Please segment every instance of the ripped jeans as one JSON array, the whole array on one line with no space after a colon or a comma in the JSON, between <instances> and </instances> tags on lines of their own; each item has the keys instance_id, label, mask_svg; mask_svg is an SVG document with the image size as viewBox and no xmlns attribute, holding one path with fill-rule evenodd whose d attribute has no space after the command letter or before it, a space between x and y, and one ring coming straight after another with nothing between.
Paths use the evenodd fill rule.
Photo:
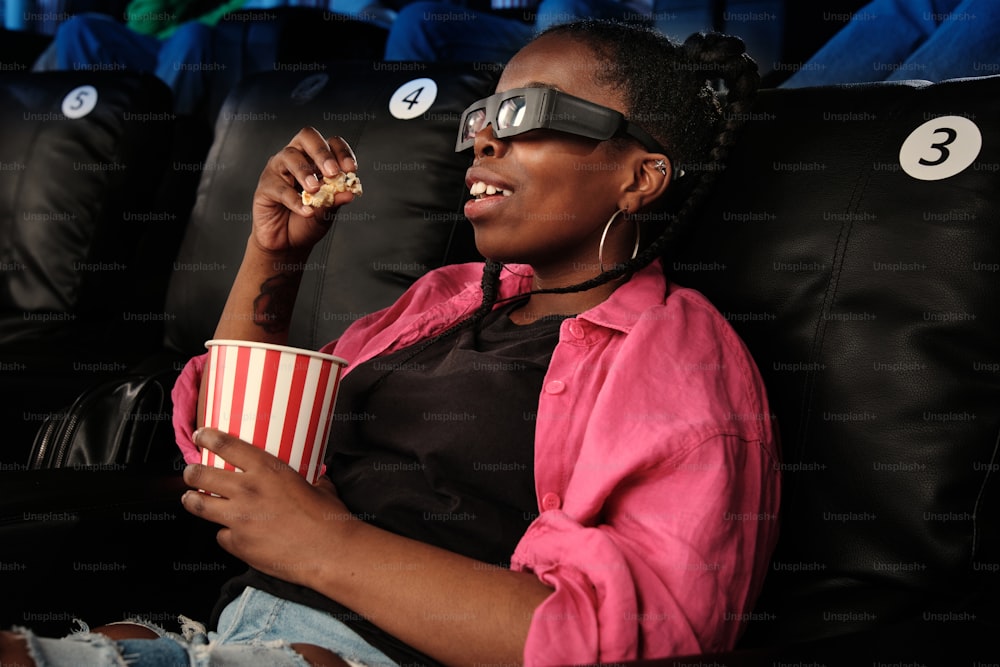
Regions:
<instances>
[{"instance_id":1,"label":"ripped jeans","mask_svg":"<svg viewBox=\"0 0 1000 667\"><path fill-rule=\"evenodd\" d=\"M91 633L84 623L82 630L61 639L41 638L22 628L13 629L26 639L29 653L39 667L265 667L308 667L308 662L289 646L294 643L310 643L326 648L339 656L353 667L396 667L396 663L332 616L252 588L246 588L240 597L226 607L220 617L217 632L207 632L201 624L181 616L182 634L172 633L136 618L128 621L148 628L160 636L156 639L112 640L100 634Z\"/></svg>"}]
</instances>

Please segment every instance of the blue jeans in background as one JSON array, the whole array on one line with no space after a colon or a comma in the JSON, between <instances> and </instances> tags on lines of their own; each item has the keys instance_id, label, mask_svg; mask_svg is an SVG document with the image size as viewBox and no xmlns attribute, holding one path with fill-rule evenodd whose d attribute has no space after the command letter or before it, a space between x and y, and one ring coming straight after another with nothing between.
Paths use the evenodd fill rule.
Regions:
<instances>
[{"instance_id":1,"label":"blue jeans in background","mask_svg":"<svg viewBox=\"0 0 1000 667\"><path fill-rule=\"evenodd\" d=\"M954 78L982 76L1000 73L1000 3L996 0L874 0L856 12L849 23L836 34L800 69L783 83L781 87L799 87L845 83L917 79L936 81Z\"/></svg>"},{"instance_id":2,"label":"blue jeans in background","mask_svg":"<svg viewBox=\"0 0 1000 667\"><path fill-rule=\"evenodd\" d=\"M49 48L35 66L35 70L126 70L152 73L165 82L173 93L175 114L193 115L207 108L217 110L228 92L245 73L246 67L242 41L228 39L224 32L195 21L182 24L169 37L162 39L133 31L123 23L107 15L94 13L73 16L60 25ZM265 44L275 39L273 22L260 22L251 28L268 33L260 41ZM273 55L267 62L273 67Z\"/></svg>"},{"instance_id":3,"label":"blue jeans in background","mask_svg":"<svg viewBox=\"0 0 1000 667\"><path fill-rule=\"evenodd\" d=\"M616 0L542 0L534 10L536 17L533 23L445 2L415 2L402 8L391 26L386 47L385 59L395 61L444 61L505 63L538 32L552 25L586 17L625 20L631 22L649 22L647 18L633 7Z\"/></svg>"}]
</instances>

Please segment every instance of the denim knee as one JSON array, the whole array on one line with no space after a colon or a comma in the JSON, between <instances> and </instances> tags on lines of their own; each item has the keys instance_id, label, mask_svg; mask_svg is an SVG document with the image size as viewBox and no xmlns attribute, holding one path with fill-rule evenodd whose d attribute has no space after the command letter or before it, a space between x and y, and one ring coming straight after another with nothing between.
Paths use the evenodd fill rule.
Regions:
<instances>
[{"instance_id":1,"label":"denim knee","mask_svg":"<svg viewBox=\"0 0 1000 667\"><path fill-rule=\"evenodd\" d=\"M28 653L38 667L56 667L73 665L75 667L124 667L128 664L119 650L117 643L106 636L90 632L86 624L77 621L81 629L66 637L58 639L39 637L26 628L14 627L13 632L21 636L25 641Z\"/></svg>"},{"instance_id":2,"label":"denim knee","mask_svg":"<svg viewBox=\"0 0 1000 667\"><path fill-rule=\"evenodd\" d=\"M168 633L154 639L131 639L113 640L101 634L90 632L86 625L81 623L81 630L61 639L38 637L25 628L13 628L14 632L24 638L30 656L38 667L309 667L308 661L282 640L239 645L228 645L182 637Z\"/></svg>"}]
</instances>

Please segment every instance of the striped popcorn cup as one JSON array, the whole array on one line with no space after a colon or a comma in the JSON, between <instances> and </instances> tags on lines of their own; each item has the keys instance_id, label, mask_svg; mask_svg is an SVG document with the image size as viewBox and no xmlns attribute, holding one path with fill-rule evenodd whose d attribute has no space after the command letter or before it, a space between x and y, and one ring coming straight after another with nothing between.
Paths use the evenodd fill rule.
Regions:
<instances>
[{"instance_id":1,"label":"striped popcorn cup","mask_svg":"<svg viewBox=\"0 0 1000 667\"><path fill-rule=\"evenodd\" d=\"M336 397L342 372L347 362L341 358L309 350L271 344L233 340L210 340L205 344L209 351L199 402L199 425L221 430L264 449L290 465L311 483L316 481L323 469L323 461ZM211 451L202 449L202 464L230 470L239 470Z\"/></svg>"}]
</instances>

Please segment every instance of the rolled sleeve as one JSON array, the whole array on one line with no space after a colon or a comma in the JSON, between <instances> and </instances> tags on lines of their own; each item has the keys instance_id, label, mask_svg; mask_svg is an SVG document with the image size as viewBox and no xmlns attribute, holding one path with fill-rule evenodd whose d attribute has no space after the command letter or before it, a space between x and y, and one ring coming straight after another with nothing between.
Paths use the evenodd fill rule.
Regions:
<instances>
[{"instance_id":1,"label":"rolled sleeve","mask_svg":"<svg viewBox=\"0 0 1000 667\"><path fill-rule=\"evenodd\" d=\"M533 615L525 650L525 665L583 664L731 649L742 630L745 609L756 598L777 534L778 475L772 459L760 444L724 434L709 439L663 467L636 471L623 478L596 517L573 518L571 509L542 511L520 542L512 560L513 569L531 571L554 590Z\"/></svg>"},{"instance_id":2,"label":"rolled sleeve","mask_svg":"<svg viewBox=\"0 0 1000 667\"><path fill-rule=\"evenodd\" d=\"M175 434L175 440L182 453L185 463L197 463L201 461L200 451L193 442L192 435L196 426L198 396L202 373L208 357L207 353L189 360L180 373L172 389L171 396L173 405L172 422Z\"/></svg>"},{"instance_id":3,"label":"rolled sleeve","mask_svg":"<svg viewBox=\"0 0 1000 667\"><path fill-rule=\"evenodd\" d=\"M634 623L629 628L628 615L639 607L634 590L635 585L627 558L604 528L583 526L562 511L552 510L542 514L530 527L514 557L514 570L531 570L542 582L556 589L534 612L525 651L525 664L573 664L622 659L637 654L638 638ZM616 637L615 646L601 646L601 636Z\"/></svg>"}]
</instances>

